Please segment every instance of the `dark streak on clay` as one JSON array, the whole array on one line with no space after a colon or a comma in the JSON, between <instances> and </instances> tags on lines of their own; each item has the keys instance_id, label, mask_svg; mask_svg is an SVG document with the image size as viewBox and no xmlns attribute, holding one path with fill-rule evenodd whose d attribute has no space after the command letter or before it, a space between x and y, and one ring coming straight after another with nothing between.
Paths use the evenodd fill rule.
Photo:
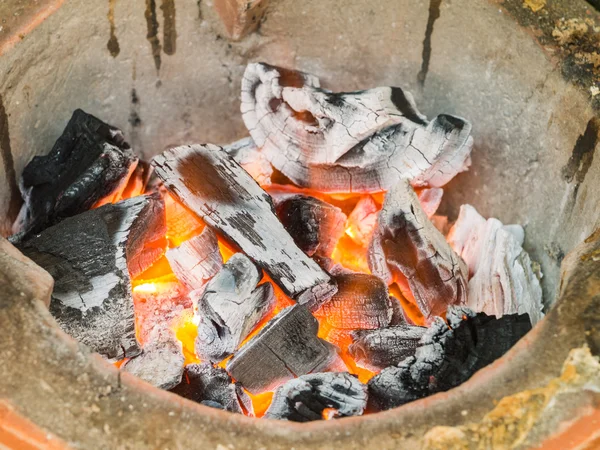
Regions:
<instances>
[{"instance_id":1,"label":"dark streak on clay","mask_svg":"<svg viewBox=\"0 0 600 450\"><path fill-rule=\"evenodd\" d=\"M164 21L163 34L163 46L164 52L168 55L173 55L176 51L176 42L177 38L176 25L176 17L175 4L174 0L162 0L161 9L163 12Z\"/></svg>"},{"instance_id":2,"label":"dark streak on clay","mask_svg":"<svg viewBox=\"0 0 600 450\"><path fill-rule=\"evenodd\" d=\"M197 0L198 12L198 18L201 22L203 20L202 7L202 0Z\"/></svg>"},{"instance_id":3,"label":"dark streak on clay","mask_svg":"<svg viewBox=\"0 0 600 450\"><path fill-rule=\"evenodd\" d=\"M133 88L131 92L131 107L129 119L129 124L133 127L139 127L142 121L139 115L139 99L135 88Z\"/></svg>"},{"instance_id":4,"label":"dark streak on clay","mask_svg":"<svg viewBox=\"0 0 600 450\"><path fill-rule=\"evenodd\" d=\"M145 16L147 24L147 40L151 43L152 53L157 71L159 71L161 66L161 46L158 34L159 26L156 13L156 0L146 0L146 5Z\"/></svg>"},{"instance_id":5,"label":"dark streak on clay","mask_svg":"<svg viewBox=\"0 0 600 450\"><path fill-rule=\"evenodd\" d=\"M22 201L16 179L16 175L11 148L8 121L8 117L3 102L2 96L0 96L0 153L2 158L5 174L10 192L10 202L6 218L3 220L7 223L0 223L0 231L7 231L2 229L4 227L9 227L15 219L18 214Z\"/></svg>"},{"instance_id":6,"label":"dark streak on clay","mask_svg":"<svg viewBox=\"0 0 600 450\"><path fill-rule=\"evenodd\" d=\"M108 17L110 25L110 38L107 44L107 47L112 57L116 57L120 52L120 48L118 40L116 36L116 30L114 14L115 6L117 0L109 0L109 8Z\"/></svg>"},{"instance_id":7,"label":"dark streak on clay","mask_svg":"<svg viewBox=\"0 0 600 450\"><path fill-rule=\"evenodd\" d=\"M568 183L575 182L575 191L574 196L576 197L579 186L583 182L590 167L593 161L594 152L600 137L600 119L594 116L588 123L584 134L579 137L575 145L571 156L567 164L563 167L562 172L563 177Z\"/></svg>"},{"instance_id":8,"label":"dark streak on clay","mask_svg":"<svg viewBox=\"0 0 600 450\"><path fill-rule=\"evenodd\" d=\"M423 42L422 61L421 69L418 75L418 81L420 86L423 87L428 73L432 49L431 42L435 22L440 16L440 8L442 0L430 0L429 15L425 33L425 37Z\"/></svg>"}]
</instances>

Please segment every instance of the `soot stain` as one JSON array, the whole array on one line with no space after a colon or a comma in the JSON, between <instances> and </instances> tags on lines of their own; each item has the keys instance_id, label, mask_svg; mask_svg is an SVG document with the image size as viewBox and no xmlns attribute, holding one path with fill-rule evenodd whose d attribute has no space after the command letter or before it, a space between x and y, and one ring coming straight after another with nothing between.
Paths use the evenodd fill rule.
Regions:
<instances>
[{"instance_id":1,"label":"soot stain","mask_svg":"<svg viewBox=\"0 0 600 450\"><path fill-rule=\"evenodd\" d=\"M592 164L595 150L600 137L600 118L594 117L588 123L584 134L579 136L573 149L572 154L569 160L562 170L562 175L565 181L569 183L575 182L578 187L584 181L588 171Z\"/></svg>"},{"instance_id":2,"label":"soot stain","mask_svg":"<svg viewBox=\"0 0 600 450\"><path fill-rule=\"evenodd\" d=\"M9 208L7 212L7 222L12 223L17 216L22 203L22 199L18 188L14 163L11 147L8 120L8 116L4 105L2 96L0 96L0 152L8 185L10 192L10 197Z\"/></svg>"},{"instance_id":3,"label":"soot stain","mask_svg":"<svg viewBox=\"0 0 600 450\"><path fill-rule=\"evenodd\" d=\"M176 51L176 42L177 38L176 25L176 13L174 0L162 0L161 9L163 12L164 23L163 30L163 49L166 55L173 55Z\"/></svg>"},{"instance_id":4,"label":"soot stain","mask_svg":"<svg viewBox=\"0 0 600 450\"><path fill-rule=\"evenodd\" d=\"M420 86L423 87L428 73L432 50L432 36L434 29L435 22L440 16L440 9L442 0L430 0L429 13L425 34L423 42L422 61L421 69L417 77Z\"/></svg>"},{"instance_id":5,"label":"soot stain","mask_svg":"<svg viewBox=\"0 0 600 450\"><path fill-rule=\"evenodd\" d=\"M115 18L114 16L116 1L118 0L109 0L109 7L108 18L110 25L110 38L107 44L107 47L112 57L116 57L120 52L120 46L116 34Z\"/></svg>"},{"instance_id":6,"label":"soot stain","mask_svg":"<svg viewBox=\"0 0 600 450\"><path fill-rule=\"evenodd\" d=\"M159 27L156 10L156 0L146 0L146 5L145 16L147 24L147 39L151 45L152 53L157 71L159 71L161 66L161 45L159 37L158 38Z\"/></svg>"}]
</instances>

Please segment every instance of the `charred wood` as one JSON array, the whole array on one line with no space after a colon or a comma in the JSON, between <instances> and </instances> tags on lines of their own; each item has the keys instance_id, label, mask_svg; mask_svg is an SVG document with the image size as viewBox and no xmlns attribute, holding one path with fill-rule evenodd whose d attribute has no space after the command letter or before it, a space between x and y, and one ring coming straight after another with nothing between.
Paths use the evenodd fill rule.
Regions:
<instances>
[{"instance_id":1,"label":"charred wood","mask_svg":"<svg viewBox=\"0 0 600 450\"><path fill-rule=\"evenodd\" d=\"M499 317L505 314L528 314L534 326L543 316L542 292L537 272L529 256L522 247L525 231L518 225L504 225L497 219L484 219L471 205L462 205L458 219L447 237L450 244L467 263L471 277L468 286L467 306L477 312L481 312Z\"/></svg>"},{"instance_id":2,"label":"charred wood","mask_svg":"<svg viewBox=\"0 0 600 450\"><path fill-rule=\"evenodd\" d=\"M263 275L245 254L237 253L232 256L223 266L219 272L208 282L198 302L198 336L195 342L195 350L200 359L216 363L231 355L241 343L266 316L272 312L275 306L275 299L273 287L269 282L257 286Z\"/></svg>"},{"instance_id":3,"label":"charred wood","mask_svg":"<svg viewBox=\"0 0 600 450\"><path fill-rule=\"evenodd\" d=\"M162 217L154 215L161 210L159 197L140 196L131 199L97 208L64 220L19 245L22 252L52 275L55 281L50 307L50 311L64 331L75 339L112 360L135 356L141 351L135 336L135 321L130 279L128 255L139 255L135 249L143 244L143 239Z\"/></svg>"},{"instance_id":4,"label":"charred wood","mask_svg":"<svg viewBox=\"0 0 600 450\"><path fill-rule=\"evenodd\" d=\"M407 358L398 365L386 368L369 381L369 401L372 408L385 410L440 392L453 388L466 381L477 371L499 358L532 328L527 315L506 315L500 318L491 317L481 313L476 314L466 308L452 307L448 309L447 324L440 318L436 318L432 325L424 334L414 355Z\"/></svg>"},{"instance_id":5,"label":"charred wood","mask_svg":"<svg viewBox=\"0 0 600 450\"><path fill-rule=\"evenodd\" d=\"M185 284L191 290L201 289L221 268L223 264L223 259L219 249L217 236L211 228L205 227L203 231L198 235L184 242L178 247L167 250L166 255L172 269L179 281Z\"/></svg>"},{"instance_id":6,"label":"charred wood","mask_svg":"<svg viewBox=\"0 0 600 450\"><path fill-rule=\"evenodd\" d=\"M388 326L393 313L392 306L386 284L379 278L373 275L357 273L335 275L338 291L331 299L314 312L315 317L330 324L334 328L350 330L363 329L373 329Z\"/></svg>"},{"instance_id":7,"label":"charred wood","mask_svg":"<svg viewBox=\"0 0 600 450\"><path fill-rule=\"evenodd\" d=\"M347 373L317 373L299 377L290 381L278 388L274 395L273 400L264 417L270 419L276 419L303 422L318 420L323 420L326 410L333 410L333 418L362 415L367 403L367 387L355 377Z\"/></svg>"},{"instance_id":8,"label":"charred wood","mask_svg":"<svg viewBox=\"0 0 600 450\"><path fill-rule=\"evenodd\" d=\"M27 236L38 232L62 219L84 212L106 197L118 199L127 185L128 179L136 167L138 160L125 140L121 131L78 109L74 113L63 132L47 156L36 156L24 169L21 182L25 201L13 230Z\"/></svg>"},{"instance_id":9,"label":"charred wood","mask_svg":"<svg viewBox=\"0 0 600 450\"><path fill-rule=\"evenodd\" d=\"M340 209L314 197L302 195L295 195L280 202L276 208L276 212L281 222L298 247L309 256L319 255L325 257L330 257L337 242L344 232L346 217Z\"/></svg>"},{"instance_id":10,"label":"charred wood","mask_svg":"<svg viewBox=\"0 0 600 450\"><path fill-rule=\"evenodd\" d=\"M349 351L358 366L373 371L379 371L390 366L394 366L398 364L408 357L413 355L418 347L420 340L427 329L423 327L407 325L401 325L384 328L372 330L357 330L352 333L353 337L353 342L349 347Z\"/></svg>"},{"instance_id":11,"label":"charred wood","mask_svg":"<svg viewBox=\"0 0 600 450\"><path fill-rule=\"evenodd\" d=\"M225 146L223 146L223 150L229 154L243 169L247 171L258 184L262 186L266 186L271 184L271 176L273 172L273 168L267 158L258 148L250 137L247 137Z\"/></svg>"},{"instance_id":12,"label":"charred wood","mask_svg":"<svg viewBox=\"0 0 600 450\"><path fill-rule=\"evenodd\" d=\"M127 361L121 366L121 370L136 376L156 387L167 390L172 388L180 383L184 369L184 363L185 359L183 354L181 342L177 340L169 329L156 329L152 334L149 341L144 346L141 354Z\"/></svg>"},{"instance_id":13,"label":"charred wood","mask_svg":"<svg viewBox=\"0 0 600 450\"><path fill-rule=\"evenodd\" d=\"M270 275L285 293L299 302L313 308L327 300L335 291L330 278L320 267L297 247L276 216L269 197L252 178L248 173L220 148L210 144L205 146L197 145L180 147L169 150L154 158L157 173L172 194L207 223L236 245Z\"/></svg>"},{"instance_id":14,"label":"charred wood","mask_svg":"<svg viewBox=\"0 0 600 450\"><path fill-rule=\"evenodd\" d=\"M406 180L402 180L387 193L369 249L369 265L371 272L384 280L389 284L395 282L400 288L404 297L417 306L426 318L442 314L449 305L465 305L467 300L467 282L468 272L465 264L449 245L442 234L434 227L423 210L413 189Z\"/></svg>"},{"instance_id":15,"label":"charred wood","mask_svg":"<svg viewBox=\"0 0 600 450\"><path fill-rule=\"evenodd\" d=\"M318 323L305 306L296 305L285 309L276 316L256 335L249 340L241 349L237 351L227 365L227 371L251 393L258 393L268 390L272 390L290 379L313 372L318 372L331 365L338 357L335 347L317 337Z\"/></svg>"},{"instance_id":16,"label":"charred wood","mask_svg":"<svg viewBox=\"0 0 600 450\"><path fill-rule=\"evenodd\" d=\"M232 412L243 414L253 415L252 402L239 383L234 383L231 378L224 369L214 367L208 363L194 364L186 366L181 382L171 390L171 392L198 403Z\"/></svg>"},{"instance_id":17,"label":"charred wood","mask_svg":"<svg viewBox=\"0 0 600 450\"><path fill-rule=\"evenodd\" d=\"M246 126L257 145L276 168L298 185L326 192L378 192L390 188L400 177L410 179L415 186L442 186L471 163L469 157L472 148L471 127L469 123L457 117L442 114L429 123L418 111L411 94L394 87L382 87L364 91L345 93L332 93L319 88L315 78L299 72L290 77L290 71L260 63L248 65L242 81L242 115Z\"/></svg>"}]
</instances>

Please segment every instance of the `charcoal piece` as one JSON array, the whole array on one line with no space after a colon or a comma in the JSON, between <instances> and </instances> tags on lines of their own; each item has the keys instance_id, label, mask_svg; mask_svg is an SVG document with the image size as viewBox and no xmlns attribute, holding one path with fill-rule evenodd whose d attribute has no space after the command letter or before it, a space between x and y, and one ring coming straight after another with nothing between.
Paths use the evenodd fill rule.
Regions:
<instances>
[{"instance_id":1,"label":"charcoal piece","mask_svg":"<svg viewBox=\"0 0 600 450\"><path fill-rule=\"evenodd\" d=\"M264 418L304 422L324 419L327 411L333 408L333 418L362 415L367 403L367 387L354 376L347 373L317 373L302 376L289 381L276 390L272 402L265 414Z\"/></svg>"},{"instance_id":2,"label":"charcoal piece","mask_svg":"<svg viewBox=\"0 0 600 450\"><path fill-rule=\"evenodd\" d=\"M25 168L22 175L22 187L25 201L13 231L22 233L23 237L36 233L64 218L76 215L87 210L106 197L120 197L121 192L126 188L129 177L136 167L138 160L125 140L121 131L78 109L74 113L63 132L47 156L36 156Z\"/></svg>"},{"instance_id":3,"label":"charcoal piece","mask_svg":"<svg viewBox=\"0 0 600 450\"><path fill-rule=\"evenodd\" d=\"M273 172L273 168L264 154L257 147L251 137L247 137L230 144L223 146L223 150L229 154L240 166L245 169L260 186L267 186L271 184L271 176Z\"/></svg>"},{"instance_id":4,"label":"charcoal piece","mask_svg":"<svg viewBox=\"0 0 600 450\"><path fill-rule=\"evenodd\" d=\"M529 256L522 247L524 236L523 228L517 225L503 225L499 220L492 218L485 220L471 205L461 205L458 219L448 234L448 241L454 249L466 262L471 276L468 286L467 306L477 312L482 312L499 317L505 314L528 314L534 326L543 316L542 291L538 275Z\"/></svg>"},{"instance_id":5,"label":"charcoal piece","mask_svg":"<svg viewBox=\"0 0 600 450\"><path fill-rule=\"evenodd\" d=\"M257 286L263 274L256 267L245 254L237 253L232 256L223 266L219 272L208 282L198 302L198 311L197 315L200 321L198 327L198 335L195 341L195 350L201 360L207 360L216 363L231 355L260 322L273 311L276 302L273 286L268 282Z\"/></svg>"},{"instance_id":6,"label":"charcoal piece","mask_svg":"<svg viewBox=\"0 0 600 450\"><path fill-rule=\"evenodd\" d=\"M242 414L253 415L252 402L239 383L234 383L231 378L225 370L221 368L215 367L208 363L192 364L186 366L184 372L181 382L170 391L185 398L204 405Z\"/></svg>"},{"instance_id":7,"label":"charcoal piece","mask_svg":"<svg viewBox=\"0 0 600 450\"><path fill-rule=\"evenodd\" d=\"M444 191L440 188L432 187L434 188L423 188L416 190L416 193L420 204L428 218L432 218L435 214L439 207L441 203Z\"/></svg>"},{"instance_id":8,"label":"charcoal piece","mask_svg":"<svg viewBox=\"0 0 600 450\"><path fill-rule=\"evenodd\" d=\"M406 325L400 325L370 330L357 330L352 332L353 342L349 347L349 352L358 366L375 372L398 364L408 357L413 356L426 329L425 327Z\"/></svg>"},{"instance_id":9,"label":"charcoal piece","mask_svg":"<svg viewBox=\"0 0 600 450\"><path fill-rule=\"evenodd\" d=\"M143 239L162 218L153 214L162 208L155 203L163 201L154 196L141 196L97 208L67 219L22 243L18 247L24 254L49 272L56 281L49 310L63 330L77 340L112 360L135 356L141 351L135 336L135 321L127 254L140 254L136 247L143 246Z\"/></svg>"},{"instance_id":10,"label":"charcoal piece","mask_svg":"<svg viewBox=\"0 0 600 450\"><path fill-rule=\"evenodd\" d=\"M299 302L313 308L325 301L336 291L329 276L312 260L297 247L276 216L270 198L251 177L225 152L219 147L209 144L178 147L166 151L153 159L157 174L164 182L169 191L194 213L236 245L270 275L271 279L281 287L285 293Z\"/></svg>"},{"instance_id":11,"label":"charcoal piece","mask_svg":"<svg viewBox=\"0 0 600 450\"><path fill-rule=\"evenodd\" d=\"M127 361L121 366L121 370L134 375L151 384L156 387L167 390L177 386L181 381L184 368L185 359L183 354L181 342L177 340L170 330L166 329L161 332L157 331L152 333L149 341L144 346L141 354Z\"/></svg>"},{"instance_id":12,"label":"charcoal piece","mask_svg":"<svg viewBox=\"0 0 600 450\"><path fill-rule=\"evenodd\" d=\"M407 358L398 365L386 368L368 382L370 407L382 410L393 408L438 392L442 392L457 386L469 379L475 372L496 360L509 350L515 343L532 328L527 315L507 315L497 318L480 313L476 314L464 307L449 307L447 317L448 325L440 318L436 318L432 325L424 334L414 355Z\"/></svg>"},{"instance_id":13,"label":"charcoal piece","mask_svg":"<svg viewBox=\"0 0 600 450\"><path fill-rule=\"evenodd\" d=\"M254 394L274 389L289 379L313 372L317 372L331 365L332 361L338 358L336 348L317 337L318 327L318 322L304 305L296 305L285 309L267 323L265 327L234 354L227 364L227 371L249 391Z\"/></svg>"},{"instance_id":14,"label":"charcoal piece","mask_svg":"<svg viewBox=\"0 0 600 450\"><path fill-rule=\"evenodd\" d=\"M328 323L335 328L351 330L360 329L371 329L389 326L393 311L386 284L379 278L373 275L357 273L335 275L338 291L331 299L314 312L315 317Z\"/></svg>"},{"instance_id":15,"label":"charcoal piece","mask_svg":"<svg viewBox=\"0 0 600 450\"><path fill-rule=\"evenodd\" d=\"M407 300L417 306L425 318L442 314L449 305L465 305L467 300L467 286L468 272L465 264L449 245L442 234L434 227L423 210L413 189L406 180L402 180L387 193L368 252L369 265L371 272L384 280L389 284L396 283Z\"/></svg>"},{"instance_id":16,"label":"charcoal piece","mask_svg":"<svg viewBox=\"0 0 600 450\"><path fill-rule=\"evenodd\" d=\"M293 239L297 246L309 256L319 255L325 257L330 257L337 242L344 232L346 216L340 209L316 198L304 195L295 195L279 203L276 208L276 213L284 227Z\"/></svg>"},{"instance_id":17,"label":"charcoal piece","mask_svg":"<svg viewBox=\"0 0 600 450\"><path fill-rule=\"evenodd\" d=\"M167 236L170 243L170 247L178 247L184 242L191 239L201 233L207 225L197 216L191 212L169 194L161 184L159 190L163 195L165 206L165 210L167 226Z\"/></svg>"},{"instance_id":18,"label":"charcoal piece","mask_svg":"<svg viewBox=\"0 0 600 450\"><path fill-rule=\"evenodd\" d=\"M365 247L369 244L372 235L377 223L377 218L380 208L371 195L365 195L357 203L355 207L348 217L346 224L346 234L357 244Z\"/></svg>"},{"instance_id":19,"label":"charcoal piece","mask_svg":"<svg viewBox=\"0 0 600 450\"><path fill-rule=\"evenodd\" d=\"M399 300L392 296L390 296L390 300L392 311L392 317L390 320L390 326L410 324Z\"/></svg>"},{"instance_id":20,"label":"charcoal piece","mask_svg":"<svg viewBox=\"0 0 600 450\"><path fill-rule=\"evenodd\" d=\"M213 230L206 226L200 234L184 242L177 247L167 250L166 256L172 269L178 280L185 284L191 290L201 289L210 279L216 275L223 265L223 259L219 249L217 236Z\"/></svg>"},{"instance_id":21,"label":"charcoal piece","mask_svg":"<svg viewBox=\"0 0 600 450\"><path fill-rule=\"evenodd\" d=\"M463 119L448 115L440 115L430 122L418 111L411 94L395 87L383 87L350 93L333 93L319 88L318 79L307 74L287 70L261 63L247 65L242 82L242 98L241 111L244 122L256 144L275 167L296 184L326 192L378 192L389 189L400 177L411 180L415 186L443 186L454 176L468 167L472 148L471 125Z\"/></svg>"}]
</instances>

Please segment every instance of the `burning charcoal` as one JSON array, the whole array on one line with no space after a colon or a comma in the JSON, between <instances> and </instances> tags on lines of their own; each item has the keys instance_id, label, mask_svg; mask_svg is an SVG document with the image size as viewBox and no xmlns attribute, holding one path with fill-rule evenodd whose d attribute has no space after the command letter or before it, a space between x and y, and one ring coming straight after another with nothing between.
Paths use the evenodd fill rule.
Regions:
<instances>
[{"instance_id":1,"label":"burning charcoal","mask_svg":"<svg viewBox=\"0 0 600 450\"><path fill-rule=\"evenodd\" d=\"M164 186L160 186L160 190L163 195L165 206L165 210L167 226L167 235L170 242L170 247L175 247L179 246L184 242L195 237L203 231L206 225L201 219L187 209L176 200L165 190Z\"/></svg>"},{"instance_id":2,"label":"burning charcoal","mask_svg":"<svg viewBox=\"0 0 600 450\"><path fill-rule=\"evenodd\" d=\"M429 395L451 389L468 380L475 372L496 360L509 350L515 343L532 328L527 315L506 315L501 318L496 318L480 313L476 314L465 308L449 307L447 317L448 325L440 318L436 318L432 325L424 334L414 355L405 359L397 366L388 367L369 381L369 399L374 408L383 410L392 408Z\"/></svg>"},{"instance_id":3,"label":"burning charcoal","mask_svg":"<svg viewBox=\"0 0 600 450\"><path fill-rule=\"evenodd\" d=\"M74 113L63 133L47 156L37 156L25 167L22 177L22 185L25 201L14 228L14 232L20 232L27 236L38 232L62 219L84 212L106 197L119 198L122 192L126 188L129 177L136 167L138 160L125 140L121 131L78 109Z\"/></svg>"},{"instance_id":4,"label":"burning charcoal","mask_svg":"<svg viewBox=\"0 0 600 450\"><path fill-rule=\"evenodd\" d=\"M309 256L318 255L326 257L330 257L336 244L344 231L344 227L346 220L346 216L340 209L314 197L302 195L295 195L279 203L275 209L281 222L293 239L297 246Z\"/></svg>"},{"instance_id":5,"label":"burning charcoal","mask_svg":"<svg viewBox=\"0 0 600 450\"><path fill-rule=\"evenodd\" d=\"M127 185L123 191L119 200L125 199L144 194L152 176L154 170L152 166L147 162L140 160L128 181Z\"/></svg>"},{"instance_id":6,"label":"burning charcoal","mask_svg":"<svg viewBox=\"0 0 600 450\"><path fill-rule=\"evenodd\" d=\"M352 212L348 217L346 224L346 234L356 243L365 247L369 244L370 241L377 222L377 218L380 208L371 196L368 195L361 198L356 205Z\"/></svg>"},{"instance_id":7,"label":"burning charcoal","mask_svg":"<svg viewBox=\"0 0 600 450\"><path fill-rule=\"evenodd\" d=\"M399 300L392 296L390 296L390 300L392 311L392 317L389 325L393 326L398 325L410 324L406 316L401 304Z\"/></svg>"},{"instance_id":8,"label":"burning charcoal","mask_svg":"<svg viewBox=\"0 0 600 450\"><path fill-rule=\"evenodd\" d=\"M129 271L129 255L140 255L145 236L154 234L155 224L163 220L155 211L161 211L160 198L152 196L141 196L97 208L67 219L35 236L19 245L20 250L28 257L48 271L54 278L55 284L50 307L50 311L64 331L83 344L113 360L137 355L140 351L135 335L135 321ZM135 267L140 267L139 262L134 262Z\"/></svg>"},{"instance_id":9,"label":"burning charcoal","mask_svg":"<svg viewBox=\"0 0 600 450\"><path fill-rule=\"evenodd\" d=\"M349 347L349 351L358 366L376 372L386 368L390 366L398 364L408 357L414 355L420 340L427 329L428 328L408 325L400 325L385 328L381 328L373 330L358 330L353 332L353 343Z\"/></svg>"},{"instance_id":10,"label":"burning charcoal","mask_svg":"<svg viewBox=\"0 0 600 450\"><path fill-rule=\"evenodd\" d=\"M402 180L387 193L369 249L369 265L371 272L384 280L389 284L393 282L397 283L406 299L415 304L426 318L443 313L449 305L465 305L467 300L467 269L464 263L448 244L443 236L431 223L421 207L415 192L406 180Z\"/></svg>"},{"instance_id":11,"label":"burning charcoal","mask_svg":"<svg viewBox=\"0 0 600 450\"><path fill-rule=\"evenodd\" d=\"M200 234L184 242L178 247L167 250L166 255L171 267L177 278L191 290L200 289L219 271L223 264L222 256L219 249L217 236L212 229L206 226Z\"/></svg>"},{"instance_id":12,"label":"burning charcoal","mask_svg":"<svg viewBox=\"0 0 600 450\"><path fill-rule=\"evenodd\" d=\"M439 207L444 193L443 189L433 187L435 188L427 188L419 189L416 191L418 199L424 211L428 218L432 218Z\"/></svg>"},{"instance_id":13,"label":"burning charcoal","mask_svg":"<svg viewBox=\"0 0 600 450\"><path fill-rule=\"evenodd\" d=\"M271 185L271 177L273 169L270 163L264 155L256 146L252 138L247 137L228 145L224 146L223 150L229 154L240 166L245 169L260 186Z\"/></svg>"},{"instance_id":14,"label":"burning charcoal","mask_svg":"<svg viewBox=\"0 0 600 450\"><path fill-rule=\"evenodd\" d=\"M317 337L318 323L305 306L296 305L285 309L276 316L255 336L234 354L233 358L227 363L227 369L231 376L242 384L249 391L254 394L274 389L286 381L295 377L322 370L331 365L332 361L338 358L335 347Z\"/></svg>"},{"instance_id":15,"label":"burning charcoal","mask_svg":"<svg viewBox=\"0 0 600 450\"><path fill-rule=\"evenodd\" d=\"M198 303L198 316L200 320L198 328L198 336L195 342L196 353L203 360L209 360L216 363L231 355L241 343L264 318L273 311L275 304L274 290L270 282L256 287L263 275L250 260L251 259L240 253L233 255L216 275L208 283Z\"/></svg>"},{"instance_id":16,"label":"burning charcoal","mask_svg":"<svg viewBox=\"0 0 600 450\"><path fill-rule=\"evenodd\" d=\"M220 148L210 144L205 146L197 145L180 147L168 150L154 159L157 173L171 192L187 207L205 220L207 224L220 232L263 268L285 293L299 302L313 308L327 300L335 291L330 278L320 267L297 247L275 215L270 198L240 166Z\"/></svg>"},{"instance_id":17,"label":"burning charcoal","mask_svg":"<svg viewBox=\"0 0 600 450\"><path fill-rule=\"evenodd\" d=\"M372 275L360 273L339 274L335 277L338 287L338 291L330 300L313 313L316 317L327 322L334 328L350 330L361 329L373 329L388 326L393 312L386 284L379 278Z\"/></svg>"},{"instance_id":18,"label":"burning charcoal","mask_svg":"<svg viewBox=\"0 0 600 450\"><path fill-rule=\"evenodd\" d=\"M172 388L181 382L184 366L185 359L183 354L181 342L177 340L169 329L162 330L153 332L149 342L144 346L141 354L125 362L121 368L121 370L132 374L151 384L156 387L167 390Z\"/></svg>"},{"instance_id":19,"label":"burning charcoal","mask_svg":"<svg viewBox=\"0 0 600 450\"><path fill-rule=\"evenodd\" d=\"M276 390L271 404L265 414L264 418L287 420L298 422L305 422L324 419L328 411L332 409L334 418L362 415L367 403L367 387L355 377L347 373L318 373L306 375L289 381Z\"/></svg>"},{"instance_id":20,"label":"burning charcoal","mask_svg":"<svg viewBox=\"0 0 600 450\"><path fill-rule=\"evenodd\" d=\"M253 416L252 402L239 383L233 383L231 378L224 369L214 367L208 363L201 364L193 364L186 366L182 379L180 384L171 389L172 392L190 400L209 406L237 413L246 414Z\"/></svg>"},{"instance_id":21,"label":"burning charcoal","mask_svg":"<svg viewBox=\"0 0 600 450\"><path fill-rule=\"evenodd\" d=\"M538 279L532 267L532 262L522 246L524 235L523 229L517 225L504 226L501 222L494 218L486 220L470 205L462 205L457 221L448 235L448 241L467 263L471 277L468 287L468 306L475 311L500 317L506 314L528 314L534 326L543 317L542 290Z\"/></svg>"},{"instance_id":22,"label":"burning charcoal","mask_svg":"<svg viewBox=\"0 0 600 450\"><path fill-rule=\"evenodd\" d=\"M274 166L296 184L326 192L378 192L389 189L400 177L412 180L415 186L443 186L457 173L468 167L472 141L469 123L460 118L446 115L437 116L430 124L418 111L411 95L399 88L385 87L350 93L333 93L320 89L316 78L299 72L294 72L260 63L247 65L242 84L242 115L246 126L257 145Z\"/></svg>"}]
</instances>

